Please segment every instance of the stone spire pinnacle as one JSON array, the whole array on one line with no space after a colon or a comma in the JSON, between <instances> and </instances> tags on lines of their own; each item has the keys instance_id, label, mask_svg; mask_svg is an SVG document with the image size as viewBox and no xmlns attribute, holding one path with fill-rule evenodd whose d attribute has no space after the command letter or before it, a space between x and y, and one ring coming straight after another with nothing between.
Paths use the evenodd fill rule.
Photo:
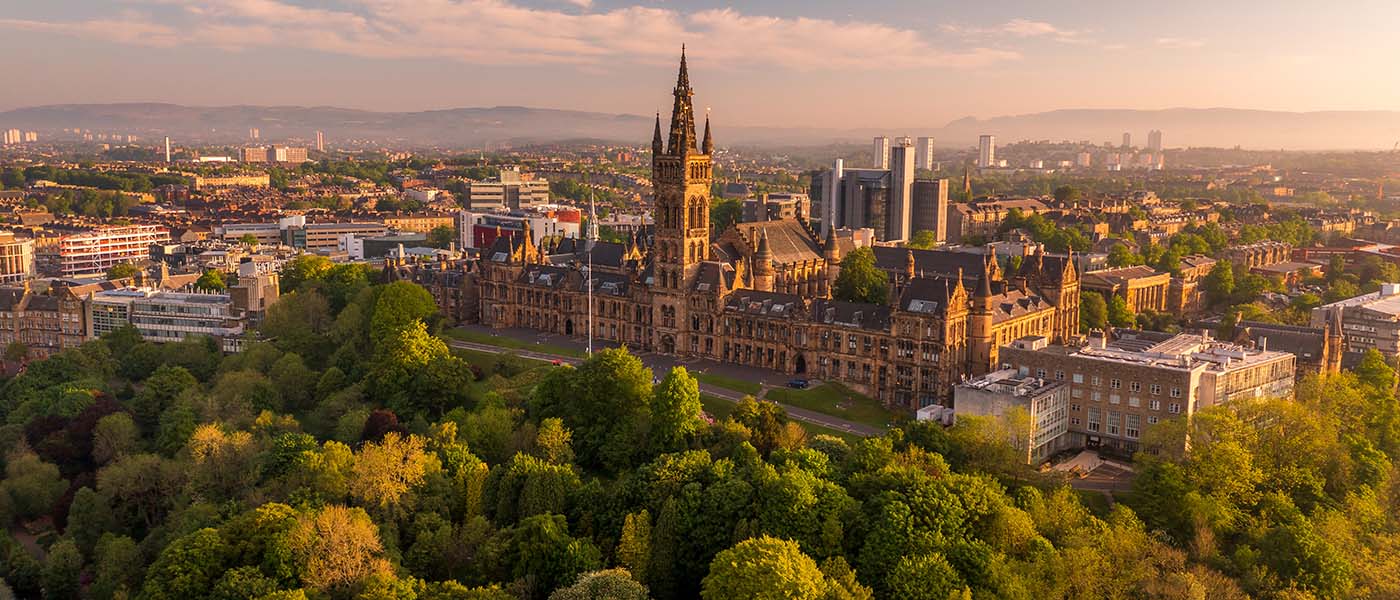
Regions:
<instances>
[{"instance_id":1,"label":"stone spire pinnacle","mask_svg":"<svg viewBox=\"0 0 1400 600\"><path fill-rule=\"evenodd\" d=\"M658 156L664 151L663 140L661 129L660 111L659 110L656 114L654 133L652 145L653 152L653 156Z\"/></svg>"},{"instance_id":2,"label":"stone spire pinnacle","mask_svg":"<svg viewBox=\"0 0 1400 600\"><path fill-rule=\"evenodd\" d=\"M693 91L690 86L684 46L683 45L680 65L676 87L674 91L674 100L669 141L667 149L668 153L673 156L682 156L688 153L698 151L693 110Z\"/></svg>"},{"instance_id":3,"label":"stone spire pinnacle","mask_svg":"<svg viewBox=\"0 0 1400 600\"><path fill-rule=\"evenodd\" d=\"M711 155L713 152L713 142L711 132L709 114L707 109L701 152L706 155Z\"/></svg>"}]
</instances>

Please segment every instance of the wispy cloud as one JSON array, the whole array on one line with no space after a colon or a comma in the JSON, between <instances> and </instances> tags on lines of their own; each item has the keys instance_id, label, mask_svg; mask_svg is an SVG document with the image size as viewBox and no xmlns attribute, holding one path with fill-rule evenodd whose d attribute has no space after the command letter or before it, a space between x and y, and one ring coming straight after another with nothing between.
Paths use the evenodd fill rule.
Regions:
<instances>
[{"instance_id":1,"label":"wispy cloud","mask_svg":"<svg viewBox=\"0 0 1400 600\"><path fill-rule=\"evenodd\" d=\"M592 0L562 0L585 10L581 12L526 7L507 0L341 0L327 8L308 8L277 0L146 0L144 10L124 13L120 20L48 21L0 19L0 29L18 29L98 39L125 44L165 47L188 46L239 50L257 48L293 48L368 58L395 59L432 58L491 65L569 64L594 68L617 64L659 64L673 60L679 42L690 41L696 56L720 65L775 67L802 70L856 67L897 69L915 67L970 68L1021 58L1017 51L973 44L955 48L936 47L916 31L869 22L749 15L730 8L690 12L635 6L590 12ZM1028 21L1013 26L1031 36L1036 24Z\"/></svg>"},{"instance_id":2,"label":"wispy cloud","mask_svg":"<svg viewBox=\"0 0 1400 600\"><path fill-rule=\"evenodd\" d=\"M1090 43L1085 37L1086 31L1069 29L1057 26L1048 22L1017 18L993 27L980 27L952 24L941 25L941 29L946 32L964 36L1006 36L1020 38L1046 38L1065 43Z\"/></svg>"},{"instance_id":3,"label":"wispy cloud","mask_svg":"<svg viewBox=\"0 0 1400 600\"><path fill-rule=\"evenodd\" d=\"M1204 47L1205 42L1199 39L1172 37L1160 37L1155 40L1156 45L1166 48L1177 49L1192 49Z\"/></svg>"}]
</instances>

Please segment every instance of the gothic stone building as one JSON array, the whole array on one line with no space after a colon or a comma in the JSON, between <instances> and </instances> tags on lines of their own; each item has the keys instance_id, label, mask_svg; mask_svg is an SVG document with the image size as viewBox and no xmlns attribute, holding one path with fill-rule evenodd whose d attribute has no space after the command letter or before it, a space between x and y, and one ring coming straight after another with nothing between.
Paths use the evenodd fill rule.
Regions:
<instances>
[{"instance_id":1,"label":"gothic stone building","mask_svg":"<svg viewBox=\"0 0 1400 600\"><path fill-rule=\"evenodd\" d=\"M535 244L530 234L501 238L483 251L470 277L460 279L479 312L479 322L495 328L522 327L579 337L586 336L589 319L588 284L593 283L593 336L635 349L723 361L841 382L890 404L912 409L948 398L954 383L996 368L998 348L1024 336L1041 335L1058 342L1074 336L1078 328L1079 279L1071 259L1035 255L1024 260L1018 273L1003 273L995 257L953 251L874 247L876 267L888 274L889 304L844 303L831 297L842 258L853 249L833 235L822 240L805 222L789 219L731 225L722 232L710 231L713 140L707 118L703 136L698 136L685 58L682 54L669 130L664 137L659 114L653 135L654 235L650 243L616 243L567 239Z\"/></svg>"}]
</instances>

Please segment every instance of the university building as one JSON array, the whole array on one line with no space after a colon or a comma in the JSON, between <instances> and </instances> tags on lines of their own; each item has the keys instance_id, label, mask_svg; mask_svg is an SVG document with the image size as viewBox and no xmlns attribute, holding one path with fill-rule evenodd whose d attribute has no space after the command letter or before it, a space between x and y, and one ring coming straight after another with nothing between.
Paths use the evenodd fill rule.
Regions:
<instances>
[{"instance_id":1,"label":"university building","mask_svg":"<svg viewBox=\"0 0 1400 600\"><path fill-rule=\"evenodd\" d=\"M946 400L955 382L995 370L1001 347L1025 336L1040 336L1060 344L1078 331L1079 277L1072 257L1029 256L1016 272L1004 273L994 256L876 246L876 266L886 274L890 300L882 305L832 300L832 287L853 244L830 230L823 239L803 219L783 218L731 225L721 232L710 231L713 138L707 119L703 136L698 135L686 63L682 54L669 129L664 132L658 115L653 134L654 229L650 239L614 243L574 238L538 238L529 230L496 237L473 264L450 267L461 275L444 275L447 265L388 265L389 276L459 286L458 290L433 291L465 319L498 328L521 327L579 337L586 336L591 319L594 337L638 350L709 359L838 381L891 405L911 409ZM593 299L590 320L589 286Z\"/></svg>"}]
</instances>

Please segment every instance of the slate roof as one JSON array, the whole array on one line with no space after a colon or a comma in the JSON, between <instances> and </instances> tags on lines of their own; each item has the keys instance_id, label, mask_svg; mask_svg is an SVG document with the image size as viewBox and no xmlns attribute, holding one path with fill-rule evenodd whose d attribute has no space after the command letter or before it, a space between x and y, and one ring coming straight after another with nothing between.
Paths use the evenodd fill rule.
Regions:
<instances>
[{"instance_id":1,"label":"slate roof","mask_svg":"<svg viewBox=\"0 0 1400 600\"><path fill-rule=\"evenodd\" d=\"M993 311L993 322L1002 322L1052 307L1046 300L1039 296L1026 293L1016 289L1011 289L994 298Z\"/></svg>"},{"instance_id":2,"label":"slate roof","mask_svg":"<svg viewBox=\"0 0 1400 600\"><path fill-rule=\"evenodd\" d=\"M816 299L812 305L812 319L817 322L874 331L889 331L891 322L891 308L886 305L863 303L855 303L823 299Z\"/></svg>"},{"instance_id":3,"label":"slate roof","mask_svg":"<svg viewBox=\"0 0 1400 600\"><path fill-rule=\"evenodd\" d=\"M803 304L802 298L797 295L749 290L739 290L729 295L725 301L725 312L739 312L752 315L795 318L800 315Z\"/></svg>"},{"instance_id":4,"label":"slate roof","mask_svg":"<svg viewBox=\"0 0 1400 600\"><path fill-rule=\"evenodd\" d=\"M739 223L734 226L756 247L761 235L766 233L774 262L780 264L819 260L823 257L822 250L822 243L796 219L782 219L770 221Z\"/></svg>"},{"instance_id":5,"label":"slate roof","mask_svg":"<svg viewBox=\"0 0 1400 600\"><path fill-rule=\"evenodd\" d=\"M1323 329L1248 321L1242 321L1238 327L1238 338L1253 341L1256 347L1266 345L1268 350L1288 352L1300 358L1312 361L1321 360L1325 343L1325 333ZM1262 344L1260 340L1266 340L1266 344Z\"/></svg>"}]
</instances>

